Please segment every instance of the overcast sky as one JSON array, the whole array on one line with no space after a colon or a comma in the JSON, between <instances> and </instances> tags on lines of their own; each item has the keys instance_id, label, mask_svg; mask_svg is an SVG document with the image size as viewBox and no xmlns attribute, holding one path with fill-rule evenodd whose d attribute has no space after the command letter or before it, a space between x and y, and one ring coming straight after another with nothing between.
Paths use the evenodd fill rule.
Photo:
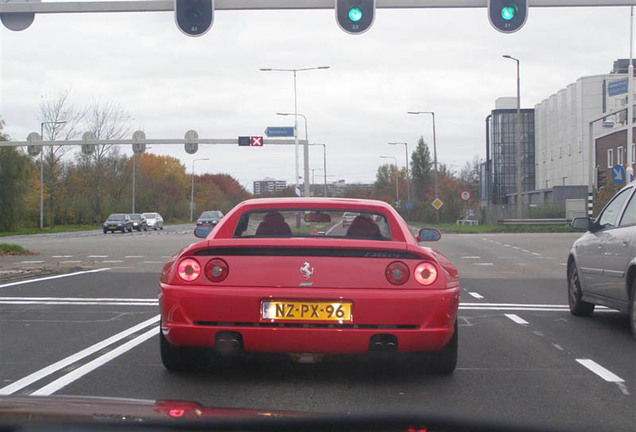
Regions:
<instances>
[{"instance_id":1,"label":"overcast sky","mask_svg":"<svg viewBox=\"0 0 636 432\"><path fill-rule=\"evenodd\" d=\"M112 100L128 110L134 118L132 128L144 130L148 138L179 138L192 128L203 138L235 138L241 135L262 135L266 126L292 126L293 118L276 116L276 112L294 112L293 74L260 71L259 67L298 68L328 65L330 69L298 73L298 112L307 115L310 141L327 144L329 181L373 182L378 165L388 162L379 155L396 156L400 167L405 163L404 148L387 142L408 142L410 152L421 134L432 145L431 117L407 115L409 109L436 112L438 159L457 171L476 156L485 157L485 118L494 107L495 98L516 95L515 62L501 58L504 53L520 58L522 107L531 107L582 76L608 73L615 59L629 57L629 8L531 8L525 28L515 34L503 35L489 25L486 9L453 9L377 10L374 26L363 35L350 36L338 28L333 11L217 11L213 28L202 38L188 38L177 29L171 12L110 14L40 15L29 29L16 33L1 27L1 59L0 114L6 122L6 132L15 140L24 140L30 131L39 131L38 109L41 98L71 89L71 99L79 106L96 99ZM294 182L294 147L239 148L235 146L202 145L194 157L185 153L182 146L154 146L149 152L177 156L190 169L193 158L211 158L196 164L197 173L229 173L250 189L252 181L268 177ZM311 147L310 168L323 168L321 147ZM316 182L322 182L322 172L316 172Z\"/></svg>"}]
</instances>

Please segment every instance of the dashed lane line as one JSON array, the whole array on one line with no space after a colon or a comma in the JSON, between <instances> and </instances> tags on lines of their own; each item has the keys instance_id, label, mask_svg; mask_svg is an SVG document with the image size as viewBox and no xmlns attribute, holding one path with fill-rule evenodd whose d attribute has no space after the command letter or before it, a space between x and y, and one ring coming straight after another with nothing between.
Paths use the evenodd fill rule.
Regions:
<instances>
[{"instance_id":1,"label":"dashed lane line","mask_svg":"<svg viewBox=\"0 0 636 432\"><path fill-rule=\"evenodd\" d=\"M514 322L521 325L528 325L529 323L517 315L515 314L505 314L505 316Z\"/></svg>"},{"instance_id":2,"label":"dashed lane line","mask_svg":"<svg viewBox=\"0 0 636 432\"><path fill-rule=\"evenodd\" d=\"M607 369L590 359L576 359L576 361L597 375L603 379L608 382L619 383L623 383L624 380Z\"/></svg>"},{"instance_id":3,"label":"dashed lane line","mask_svg":"<svg viewBox=\"0 0 636 432\"><path fill-rule=\"evenodd\" d=\"M484 297L478 293L474 292L469 292L469 296L470 295L475 298L478 299L483 299Z\"/></svg>"},{"instance_id":4,"label":"dashed lane line","mask_svg":"<svg viewBox=\"0 0 636 432\"><path fill-rule=\"evenodd\" d=\"M108 255L88 255L88 258L108 258Z\"/></svg>"}]
</instances>

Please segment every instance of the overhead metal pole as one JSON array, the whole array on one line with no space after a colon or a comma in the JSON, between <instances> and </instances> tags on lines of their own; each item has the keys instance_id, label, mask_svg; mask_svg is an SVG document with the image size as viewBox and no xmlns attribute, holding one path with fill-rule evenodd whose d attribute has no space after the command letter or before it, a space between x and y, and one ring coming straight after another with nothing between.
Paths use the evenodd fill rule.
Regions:
<instances>
[{"instance_id":1,"label":"overhead metal pole","mask_svg":"<svg viewBox=\"0 0 636 432\"><path fill-rule=\"evenodd\" d=\"M293 72L294 82L294 126L295 154L295 185L296 189L295 194L300 195L298 180L299 178L299 159L297 123L298 116L297 107L297 91L296 80L297 72L325 69L329 69L331 66L321 66L317 67L296 69L261 68L260 71L271 72ZM305 196L309 197L309 178L308 155L309 151L307 141L304 145L304 188Z\"/></svg>"},{"instance_id":2,"label":"overhead metal pole","mask_svg":"<svg viewBox=\"0 0 636 432\"><path fill-rule=\"evenodd\" d=\"M174 11L174 0L131 0L129 1L45 2L39 3L0 3L0 13L22 13L26 12L41 13L106 13L129 12L149 12ZM334 0L215 0L214 10L317 10L321 9L334 10ZM486 8L489 0L376 0L376 8L380 9L453 8ZM629 6L633 5L633 0L531 0L528 7L614 7Z\"/></svg>"},{"instance_id":3,"label":"overhead metal pole","mask_svg":"<svg viewBox=\"0 0 636 432\"><path fill-rule=\"evenodd\" d=\"M439 199L438 182L438 165L437 161L436 138L435 113L432 111L409 111L408 114L413 114L417 115L422 114L431 114L432 118L433 147L434 159L434 191L435 199ZM440 220L439 212L439 208L435 206L436 214L436 224L439 224Z\"/></svg>"},{"instance_id":4,"label":"overhead metal pole","mask_svg":"<svg viewBox=\"0 0 636 432\"><path fill-rule=\"evenodd\" d=\"M626 159L627 163L626 174L626 183L633 181L634 175L632 154L633 140L633 109L634 101L633 97L634 89L633 74L634 76L633 57L633 21L634 9L631 5L630 10L630 54L628 70L627 116L627 142L626 149L627 155Z\"/></svg>"},{"instance_id":5,"label":"overhead metal pole","mask_svg":"<svg viewBox=\"0 0 636 432\"><path fill-rule=\"evenodd\" d=\"M409 167L409 162L408 143L404 142L390 142L387 144L392 145L404 145L405 147L405 156L406 178L406 187L407 199L407 203L411 202L410 184Z\"/></svg>"},{"instance_id":6,"label":"overhead metal pole","mask_svg":"<svg viewBox=\"0 0 636 432\"><path fill-rule=\"evenodd\" d=\"M509 55L503 55L504 58L510 59L516 62L517 90L517 110L515 132L516 130L516 208L516 213L517 219L522 219L522 183L523 169L521 159L522 147L521 130L522 128L520 102L520 60Z\"/></svg>"},{"instance_id":7,"label":"overhead metal pole","mask_svg":"<svg viewBox=\"0 0 636 432\"><path fill-rule=\"evenodd\" d=\"M277 113L277 115L284 116L290 115L295 117L295 125L294 127L296 131L297 125L297 120L296 122L297 115L303 117L305 125L305 144L303 145L304 151L304 170L307 171L309 170L308 165L309 167L308 143L309 143L308 139L307 118L306 116L300 113ZM304 187L305 196L311 196L311 190L306 186ZM307 179L307 172L305 172L304 178ZM295 140L297 140L297 134L295 131ZM296 79L294 73L294 81ZM295 150L298 151L298 146ZM307 183L307 181L305 181L305 186Z\"/></svg>"}]
</instances>

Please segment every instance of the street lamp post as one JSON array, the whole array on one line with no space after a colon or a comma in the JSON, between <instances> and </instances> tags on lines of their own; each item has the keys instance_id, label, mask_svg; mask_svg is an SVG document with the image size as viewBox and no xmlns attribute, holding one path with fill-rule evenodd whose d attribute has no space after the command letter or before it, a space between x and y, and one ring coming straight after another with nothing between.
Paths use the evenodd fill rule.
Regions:
<instances>
[{"instance_id":1,"label":"street lamp post","mask_svg":"<svg viewBox=\"0 0 636 432\"><path fill-rule=\"evenodd\" d=\"M306 143L304 146L304 171L305 169L304 177L305 179L304 194L306 197L310 197L310 189L306 186L308 182L307 178L308 178L309 165L308 144L308 137L307 118L304 114L298 113L276 113L277 115L282 116L300 116L304 119L305 127L305 139ZM298 146L297 134L295 131L296 146ZM295 123L295 128L297 127L297 123ZM296 152L299 149L296 147ZM298 154L295 155L298 156Z\"/></svg>"},{"instance_id":2,"label":"street lamp post","mask_svg":"<svg viewBox=\"0 0 636 432\"><path fill-rule=\"evenodd\" d=\"M409 165L408 144L405 142L390 142L387 144L392 145L405 145L405 149L406 183L407 203L411 203L410 184L409 169Z\"/></svg>"},{"instance_id":3,"label":"street lamp post","mask_svg":"<svg viewBox=\"0 0 636 432\"><path fill-rule=\"evenodd\" d=\"M396 203L400 202L399 201L399 190L398 177L398 173L397 158L393 156L378 156L381 158L389 159L393 159L395 168L395 172L396 190Z\"/></svg>"},{"instance_id":4,"label":"street lamp post","mask_svg":"<svg viewBox=\"0 0 636 432\"><path fill-rule=\"evenodd\" d=\"M194 165L196 161L202 161L209 160L209 158L199 158L193 160L192 163L191 187L191 191L190 212L190 222L193 222L194 202Z\"/></svg>"},{"instance_id":5,"label":"street lamp post","mask_svg":"<svg viewBox=\"0 0 636 432\"><path fill-rule=\"evenodd\" d=\"M520 90L520 60L509 55L503 55L504 58L510 59L516 62L517 90L517 116L515 129L516 131L516 185L517 192L516 207L517 219L521 219L522 215L521 191L522 168L521 159L522 144L521 143L521 127Z\"/></svg>"},{"instance_id":6,"label":"street lamp post","mask_svg":"<svg viewBox=\"0 0 636 432\"><path fill-rule=\"evenodd\" d=\"M43 182L44 178L43 171L43 157L44 149L42 146L40 154L40 219L39 224L41 231L43 228L43 216L44 212L43 209L44 205L43 192ZM40 138L44 141L43 133L44 125L53 125L53 133L55 130L55 126L61 124L67 123L67 121L51 121L47 122L41 122L41 131Z\"/></svg>"},{"instance_id":7,"label":"street lamp post","mask_svg":"<svg viewBox=\"0 0 636 432\"><path fill-rule=\"evenodd\" d=\"M299 174L299 158L298 137L297 128L298 124L297 120L298 116L297 103L297 79L296 81L297 72L325 69L330 69L329 65L309 68L290 69L261 68L260 71L272 72L293 72L294 82L294 128L295 150L295 177L296 193L299 193L299 186L298 182ZM309 171L308 160L309 156L308 143L306 142L304 146L304 168L305 196L309 196Z\"/></svg>"},{"instance_id":8,"label":"street lamp post","mask_svg":"<svg viewBox=\"0 0 636 432\"><path fill-rule=\"evenodd\" d=\"M438 199L438 166L437 159L436 140L435 117L435 113L431 111L409 111L408 114L412 114L416 115L423 114L432 114L432 124L433 140L434 162L434 191L435 199ZM439 224L439 208L436 207L436 223Z\"/></svg>"}]
</instances>

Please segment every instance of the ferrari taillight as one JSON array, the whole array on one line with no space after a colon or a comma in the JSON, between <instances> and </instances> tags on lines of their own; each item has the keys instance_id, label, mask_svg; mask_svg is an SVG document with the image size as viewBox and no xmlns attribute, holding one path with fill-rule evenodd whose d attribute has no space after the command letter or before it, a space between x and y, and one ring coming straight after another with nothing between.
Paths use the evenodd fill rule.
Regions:
<instances>
[{"instance_id":1,"label":"ferrari taillight","mask_svg":"<svg viewBox=\"0 0 636 432\"><path fill-rule=\"evenodd\" d=\"M226 279L229 273L229 267L227 263L223 260L219 258L216 258L209 261L206 266L205 271L207 277L210 281L215 282L220 282Z\"/></svg>"},{"instance_id":2,"label":"ferrari taillight","mask_svg":"<svg viewBox=\"0 0 636 432\"><path fill-rule=\"evenodd\" d=\"M186 258L179 263L178 268L178 274L181 279L185 281L190 282L196 280L199 276L201 272L201 267L198 261L192 258Z\"/></svg>"},{"instance_id":3,"label":"ferrari taillight","mask_svg":"<svg viewBox=\"0 0 636 432\"><path fill-rule=\"evenodd\" d=\"M414 273L414 277L417 282L421 285L425 286L429 286L435 282L438 274L437 269L433 263L427 262L422 262L416 266Z\"/></svg>"},{"instance_id":4,"label":"ferrari taillight","mask_svg":"<svg viewBox=\"0 0 636 432\"><path fill-rule=\"evenodd\" d=\"M394 285L402 285L408 280L409 276L409 269L407 265L399 261L395 261L388 265L385 272L387 280Z\"/></svg>"}]
</instances>

